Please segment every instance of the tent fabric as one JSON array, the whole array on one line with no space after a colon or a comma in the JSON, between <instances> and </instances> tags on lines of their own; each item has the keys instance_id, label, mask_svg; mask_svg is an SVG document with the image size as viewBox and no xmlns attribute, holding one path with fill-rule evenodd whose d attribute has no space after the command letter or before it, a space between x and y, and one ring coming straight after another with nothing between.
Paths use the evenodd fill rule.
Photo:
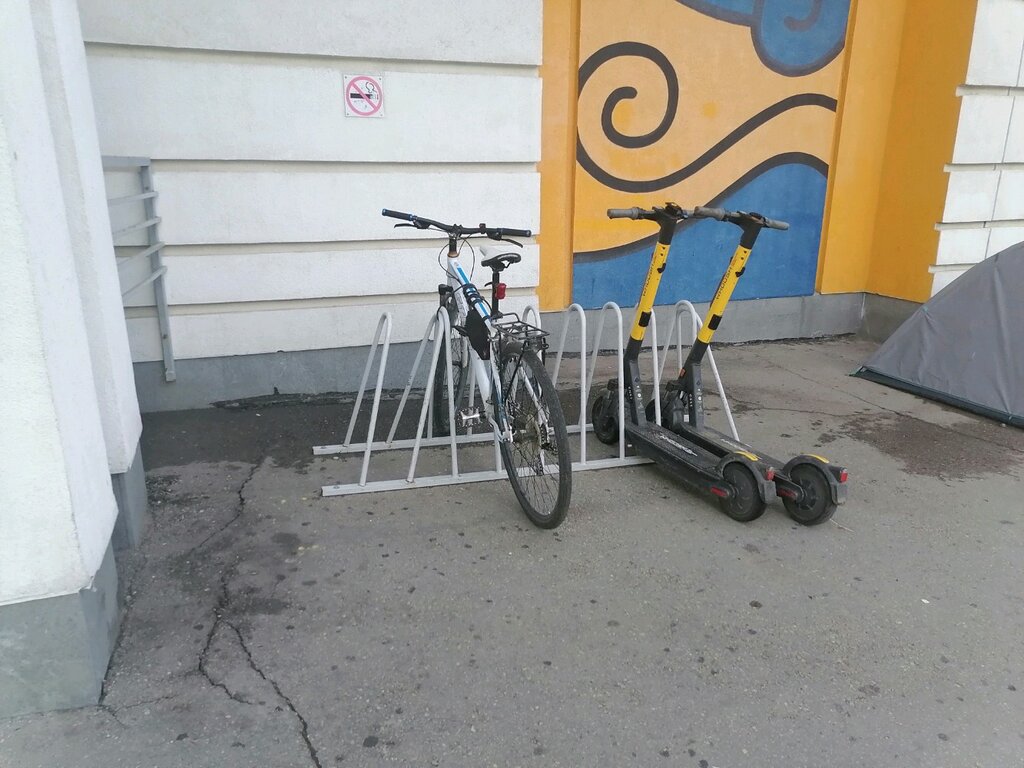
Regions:
<instances>
[{"instance_id":1,"label":"tent fabric","mask_svg":"<svg viewBox=\"0 0 1024 768\"><path fill-rule=\"evenodd\" d=\"M925 303L885 341L854 375L967 409L1015 426L1024 426L1024 243L1019 243L974 266Z\"/></svg>"}]
</instances>

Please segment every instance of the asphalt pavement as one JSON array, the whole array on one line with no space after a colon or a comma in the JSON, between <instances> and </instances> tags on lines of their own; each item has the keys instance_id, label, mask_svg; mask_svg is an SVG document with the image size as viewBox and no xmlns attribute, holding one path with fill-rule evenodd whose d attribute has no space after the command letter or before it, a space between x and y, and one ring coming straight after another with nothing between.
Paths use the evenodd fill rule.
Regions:
<instances>
[{"instance_id":1,"label":"asphalt pavement","mask_svg":"<svg viewBox=\"0 0 1024 768\"><path fill-rule=\"evenodd\" d=\"M689 492L652 465L576 473L570 515L557 531L538 531L521 514L507 481L322 499L320 485L353 480L358 460L312 456L311 445L340 442L351 405L334 402L152 414L145 419L144 452L153 518L145 542L121 564L127 610L100 706L0 720L0 765L13 767L218 766L647 766L833 768L861 766L1016 766L1024 763L1024 432L846 375L874 349L869 341L846 339L724 347L716 352L742 438L774 455L822 453L850 468L849 499L830 522L812 529L795 525L777 503L755 522L738 524L719 512L713 499ZM408 454L375 464L373 477L404 474ZM446 466L443 450L423 454L427 472ZM468 462L492 460L487 448L466 453ZM565 393L569 418L575 420L573 392Z\"/></svg>"}]
</instances>

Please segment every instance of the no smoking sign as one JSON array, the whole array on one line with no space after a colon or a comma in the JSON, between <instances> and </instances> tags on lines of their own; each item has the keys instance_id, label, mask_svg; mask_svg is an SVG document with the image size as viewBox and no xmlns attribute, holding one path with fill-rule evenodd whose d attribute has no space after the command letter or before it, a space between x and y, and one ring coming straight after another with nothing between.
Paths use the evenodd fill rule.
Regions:
<instances>
[{"instance_id":1,"label":"no smoking sign","mask_svg":"<svg viewBox=\"0 0 1024 768\"><path fill-rule=\"evenodd\" d=\"M345 114L349 117L383 117L384 103L383 78L381 75L367 75L344 75L344 90Z\"/></svg>"}]
</instances>

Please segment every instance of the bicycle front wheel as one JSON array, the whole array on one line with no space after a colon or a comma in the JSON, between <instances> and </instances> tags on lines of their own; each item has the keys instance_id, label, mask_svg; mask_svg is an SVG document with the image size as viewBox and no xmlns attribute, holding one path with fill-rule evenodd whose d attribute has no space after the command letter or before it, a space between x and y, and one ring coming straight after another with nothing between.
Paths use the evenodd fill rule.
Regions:
<instances>
[{"instance_id":1,"label":"bicycle front wheel","mask_svg":"<svg viewBox=\"0 0 1024 768\"><path fill-rule=\"evenodd\" d=\"M502 441L500 446L503 463L516 496L528 518L538 527L549 529L557 528L565 519L571 495L571 457L564 415L549 375L535 352L515 345L507 345L499 362L506 419L512 433L512 442Z\"/></svg>"},{"instance_id":2,"label":"bicycle front wheel","mask_svg":"<svg viewBox=\"0 0 1024 768\"><path fill-rule=\"evenodd\" d=\"M468 376L468 362L464 356L464 348L462 336L453 331L448 343L442 342L437 366L434 372L434 385L432 391L433 436L438 437L449 437L449 408L447 375L446 371L449 366L452 374L454 407L457 414L464 397ZM455 325L458 319L458 313L450 303L447 307L451 326Z\"/></svg>"}]
</instances>

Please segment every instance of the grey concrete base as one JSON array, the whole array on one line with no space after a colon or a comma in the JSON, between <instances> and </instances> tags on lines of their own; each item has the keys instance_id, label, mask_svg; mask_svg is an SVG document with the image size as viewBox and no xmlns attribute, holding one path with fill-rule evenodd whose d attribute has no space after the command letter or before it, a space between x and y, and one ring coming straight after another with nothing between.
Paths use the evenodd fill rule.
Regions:
<instances>
[{"instance_id":1,"label":"grey concrete base","mask_svg":"<svg viewBox=\"0 0 1024 768\"><path fill-rule=\"evenodd\" d=\"M107 667L119 629L118 581L112 547L109 547L91 586L72 594L0 606L0 718L40 711L78 707L97 703Z\"/></svg>"},{"instance_id":2,"label":"grey concrete base","mask_svg":"<svg viewBox=\"0 0 1024 768\"><path fill-rule=\"evenodd\" d=\"M137 448L132 463L126 472L110 475L118 510L118 514L112 537L112 543L115 550L120 551L137 546L141 540L148 522L148 506L145 476L140 444Z\"/></svg>"},{"instance_id":3,"label":"grey concrete base","mask_svg":"<svg viewBox=\"0 0 1024 768\"><path fill-rule=\"evenodd\" d=\"M861 330L861 334L870 339L881 342L888 338L893 332L921 306L919 303L873 294L866 294L864 304L864 320Z\"/></svg>"},{"instance_id":4,"label":"grey concrete base","mask_svg":"<svg viewBox=\"0 0 1024 768\"><path fill-rule=\"evenodd\" d=\"M830 336L856 333L861 326L863 307L863 293L851 293L739 301L730 303L714 339L716 343L730 343ZM673 306L656 306L658 344L663 346L672 321ZM562 313L544 313L542 321L544 328L552 333L557 344L565 317ZM592 350L601 310L587 310L587 349ZM566 350L578 354L580 349L579 321L573 318L567 335ZM614 348L614 319L610 314L606 319L601 348ZM623 333L628 336L633 320L634 308L623 308ZM699 303L694 306L703 321L709 307L709 303ZM684 319L686 331L684 338L687 345L691 339L689 321Z\"/></svg>"},{"instance_id":5,"label":"grey concrete base","mask_svg":"<svg viewBox=\"0 0 1024 768\"><path fill-rule=\"evenodd\" d=\"M283 393L314 394L332 392L352 392L358 389L368 352L367 346L176 361L177 382L169 383L164 380L162 362L137 363L134 369L141 412L168 411L210 407L214 402ZM724 343L775 339L816 337L856 333L861 327L864 295L859 293L737 301L732 303L715 340ZM389 388L404 388L418 346L417 342L392 345L384 385ZM562 322L562 312L542 312L542 325L553 333L556 343ZM574 322L567 340L567 351L579 351L578 324ZM670 321L671 307L658 307L659 328L664 334ZM588 329L591 335L596 327L597 309L588 313ZM624 332L628 333L633 313L623 309ZM701 313L707 312L707 303L696 306Z\"/></svg>"},{"instance_id":6,"label":"grey concrete base","mask_svg":"<svg viewBox=\"0 0 1024 768\"><path fill-rule=\"evenodd\" d=\"M169 383L163 379L163 362L136 363L134 367L137 392L142 413L212 407L215 402L283 393L317 394L331 392L352 392L358 389L369 347L354 347L212 358L176 360L177 381ZM404 387L420 342L393 344L390 349L385 384L389 388Z\"/></svg>"}]
</instances>

